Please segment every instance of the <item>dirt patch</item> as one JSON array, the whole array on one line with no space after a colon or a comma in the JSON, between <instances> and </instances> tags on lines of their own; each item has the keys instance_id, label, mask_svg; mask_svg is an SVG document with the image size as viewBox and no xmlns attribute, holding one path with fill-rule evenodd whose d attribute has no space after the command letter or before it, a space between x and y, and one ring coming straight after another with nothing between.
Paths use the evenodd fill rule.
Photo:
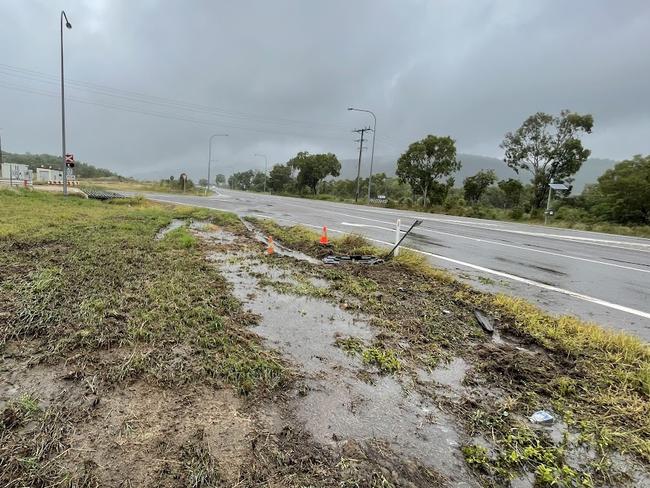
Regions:
<instances>
[{"instance_id":1,"label":"dirt patch","mask_svg":"<svg viewBox=\"0 0 650 488\"><path fill-rule=\"evenodd\" d=\"M239 479L243 464L247 462L248 448L246 440L253 430L253 424L248 412L242 411L242 402L229 390L218 390L202 387L184 389L180 395L176 392L149 386L140 382L110 393L102 397L100 408L95 409L90 418L76 429L69 441L74 448L69 460L75 465L91 462L96 466L95 474L102 486L119 486L125 482L135 486L155 486L154 479L164 486L164 481L182 475L188 461L183 461L183 451L197 442L215 461L215 467L220 481L233 485Z\"/></svg>"}]
</instances>

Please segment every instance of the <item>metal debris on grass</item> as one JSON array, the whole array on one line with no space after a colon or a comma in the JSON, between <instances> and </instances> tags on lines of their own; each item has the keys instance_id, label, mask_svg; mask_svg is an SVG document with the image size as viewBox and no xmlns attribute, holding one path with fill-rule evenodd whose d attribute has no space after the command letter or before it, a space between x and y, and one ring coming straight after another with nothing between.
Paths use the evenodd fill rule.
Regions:
<instances>
[{"instance_id":1,"label":"metal debris on grass","mask_svg":"<svg viewBox=\"0 0 650 488\"><path fill-rule=\"evenodd\" d=\"M481 326L486 332L490 333L494 333L494 327L491 319L478 310L474 310L474 314L477 320Z\"/></svg>"}]
</instances>

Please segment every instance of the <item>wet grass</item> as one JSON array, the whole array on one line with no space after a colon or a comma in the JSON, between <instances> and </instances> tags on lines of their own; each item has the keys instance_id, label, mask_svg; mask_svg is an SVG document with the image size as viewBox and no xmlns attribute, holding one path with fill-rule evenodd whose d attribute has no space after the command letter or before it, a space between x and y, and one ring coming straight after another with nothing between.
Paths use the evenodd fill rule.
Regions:
<instances>
[{"instance_id":1,"label":"wet grass","mask_svg":"<svg viewBox=\"0 0 650 488\"><path fill-rule=\"evenodd\" d=\"M288 380L287 369L276 354L261 347L259 338L247 329L258 318L242 309L224 278L205 259L202 243L183 226L156 240L159 230L175 219L207 221L236 233L246 230L235 215L201 209L165 207L136 198L114 204L28 191L0 191L0 353L18 364L56 368L65 365L76 389L87 385L89 400L63 398L42 406L38 397L23 391L0 412L0 486L50 487L99 487L91 466L70 468L65 462L73 428L88 419L101 394L136 383L174 390L193 385L232 386L239 394L254 397L278 388ZM213 486L219 483L219 474L206 446L198 440L187 445L181 454L177 479L183 479L184 486Z\"/></svg>"},{"instance_id":2,"label":"wet grass","mask_svg":"<svg viewBox=\"0 0 650 488\"><path fill-rule=\"evenodd\" d=\"M3 320L0 326L0 348L12 341L30 341L36 348L32 361L50 363L66 360L109 382L132 380L143 377L163 384L176 384L195 381L228 381L243 393L277 386L283 379L283 368L277 358L261 348L256 337L244 327L255 321L231 295L228 285L215 269L205 262L198 240L184 227L168 232L161 241L154 238L159 230L175 218L206 220L235 231L244 229L234 215L200 209L164 207L137 201L124 206L28 192L1 192L0 197L0 284Z\"/></svg>"},{"instance_id":3,"label":"wet grass","mask_svg":"<svg viewBox=\"0 0 650 488\"><path fill-rule=\"evenodd\" d=\"M398 373L401 368L401 363L393 350L384 348L380 343L375 346L367 347L360 338L350 337L345 338L337 338L335 345L351 355L360 355L364 364L376 367L381 374L391 374Z\"/></svg>"},{"instance_id":4,"label":"wet grass","mask_svg":"<svg viewBox=\"0 0 650 488\"><path fill-rule=\"evenodd\" d=\"M489 388L500 388L507 396L509 404L496 412L492 400L473 399L469 404L454 407L464 422L475 417L489 419L483 428L466 426L491 440L490 456L480 445L467 444L465 453L469 464L479 472L485 483L500 485L520 473L532 473L540 486L593 486L616 484L617 468L611 461L612 451L630 455L647 470L650 460L650 350L648 345L627 334L607 330L571 317L553 317L521 299L478 292L461 283L448 273L434 268L419 254L406 252L382 266L342 265L324 268L320 275L330 281L330 299L343 302L354 296L361 312L370 317L371 323L384 331L376 347L389 350L401 341L409 344L406 363L400 362L402 370L413 362L420 367L434 367L440 362L459 355L475 366L470 383ZM320 258L328 252L355 253L360 249L369 254L382 255L386 250L374 248L356 236L333 239L330 251L318 245L319 233L300 227L281 227L269 220L256 220L255 224L287 245ZM521 421L540 408L551 408L580 438L569 446L554 444L544 434L525 426ZM507 344L493 344L472 317L474 309L481 309L496 321L500 330L512 344L536 348L537 353L528 353ZM566 463L565 453L581 446L595 450L597 457L579 469ZM352 354L362 355L370 349L356 338L338 338L337 345ZM367 352L369 363L380 355Z\"/></svg>"}]
</instances>

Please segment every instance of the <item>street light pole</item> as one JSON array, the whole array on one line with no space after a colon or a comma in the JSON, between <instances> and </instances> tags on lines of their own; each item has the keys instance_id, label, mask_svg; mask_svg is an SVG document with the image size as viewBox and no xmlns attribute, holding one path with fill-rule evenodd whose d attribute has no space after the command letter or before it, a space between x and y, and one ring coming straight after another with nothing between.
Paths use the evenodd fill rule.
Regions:
<instances>
[{"instance_id":1,"label":"street light pole","mask_svg":"<svg viewBox=\"0 0 650 488\"><path fill-rule=\"evenodd\" d=\"M373 133L372 145L371 154L370 173L368 187L368 202L370 202L371 194L371 188L373 171L374 155L375 142L376 132L376 118L375 113L369 110L361 109L350 107L349 106L348 111L354 111L365 112L371 114L374 120Z\"/></svg>"},{"instance_id":2,"label":"street light pole","mask_svg":"<svg viewBox=\"0 0 650 488\"><path fill-rule=\"evenodd\" d=\"M544 224L547 225L548 223L548 219L550 212L551 207L552 193L553 189L551 185L553 184L553 179L551 179L549 186L549 191L548 195L546 211L544 213Z\"/></svg>"},{"instance_id":3,"label":"street light pole","mask_svg":"<svg viewBox=\"0 0 650 488\"><path fill-rule=\"evenodd\" d=\"M61 78L61 116L62 122L61 126L62 130L62 156L63 192L64 196L67 196L67 175L66 152L65 116L64 82L64 59L63 36L64 18L65 20L65 27L71 30L72 26L69 21L65 12L61 10L60 23L60 56Z\"/></svg>"},{"instance_id":4,"label":"street light pole","mask_svg":"<svg viewBox=\"0 0 650 488\"><path fill-rule=\"evenodd\" d=\"M265 194L266 192L267 181L268 163L267 157L265 154L261 154L255 153L254 156L261 157L265 158L265 164L264 181L264 185L263 190Z\"/></svg>"},{"instance_id":5,"label":"street light pole","mask_svg":"<svg viewBox=\"0 0 650 488\"><path fill-rule=\"evenodd\" d=\"M212 148L212 142L214 137L226 137L229 135L227 134L213 134L209 139L209 151L208 164L207 183L204 196L207 196L207 192L210 185L211 169L211 164L212 158L211 154Z\"/></svg>"}]
</instances>

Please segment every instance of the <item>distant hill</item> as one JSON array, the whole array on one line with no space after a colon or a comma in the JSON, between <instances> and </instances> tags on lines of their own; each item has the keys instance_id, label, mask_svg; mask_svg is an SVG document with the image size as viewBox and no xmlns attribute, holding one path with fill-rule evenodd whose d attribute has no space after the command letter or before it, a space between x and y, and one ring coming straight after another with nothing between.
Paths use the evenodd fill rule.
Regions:
<instances>
[{"instance_id":1,"label":"distant hill","mask_svg":"<svg viewBox=\"0 0 650 488\"><path fill-rule=\"evenodd\" d=\"M463 181L467 177L475 174L481 170L493 169L499 179L517 178L523 182L530 182L530 176L529 172L522 172L518 175L512 170L500 159L484 156L460 153L458 157L462 163L461 170L455 174L456 186L461 186ZM590 158L576 175L574 185L575 189L574 193L580 193L586 184L595 183L600 175L615 165L616 161L610 159ZM375 158L373 172L378 173L382 172L394 177L398 158L391 159L387 158ZM346 159L341 161L342 168L341 173L341 178L348 179L356 178L358 160ZM369 158L363 157L361 175L367 177L369 169Z\"/></svg>"},{"instance_id":2,"label":"distant hill","mask_svg":"<svg viewBox=\"0 0 650 488\"><path fill-rule=\"evenodd\" d=\"M32 154L28 153L22 154L10 153L2 151L2 157L3 163L16 164L26 164L33 172L37 167L54 168L61 168L61 156L57 156L46 154ZM115 173L107 169L99 168L87 163L75 161L75 165L74 172L77 177L82 178L98 178L103 177L120 176Z\"/></svg>"}]
</instances>

